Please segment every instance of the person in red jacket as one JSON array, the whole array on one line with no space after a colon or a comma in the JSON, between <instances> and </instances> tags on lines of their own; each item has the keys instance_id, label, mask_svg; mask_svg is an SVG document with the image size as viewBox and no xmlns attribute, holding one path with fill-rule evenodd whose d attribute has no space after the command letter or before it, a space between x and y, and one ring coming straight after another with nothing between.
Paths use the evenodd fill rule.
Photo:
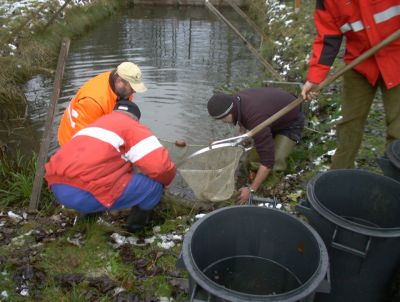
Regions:
<instances>
[{"instance_id":1,"label":"person in red jacket","mask_svg":"<svg viewBox=\"0 0 400 302\"><path fill-rule=\"evenodd\" d=\"M128 218L128 231L135 231L143 227L148 221L150 211L159 203L164 187L169 185L175 176L176 168L167 151L149 129L139 123L140 111L137 105L127 100L117 102L113 112L104 116L78 132L53 155L45 166L46 173L45 177L51 190L59 203L85 214L132 208ZM136 174L132 171L137 167L141 172Z\"/></svg>"},{"instance_id":2,"label":"person in red jacket","mask_svg":"<svg viewBox=\"0 0 400 302\"><path fill-rule=\"evenodd\" d=\"M89 80L82 86L71 100L61 119L58 131L58 141L61 146L73 137L73 135L83 128L90 124L100 117L113 111L115 105L118 100L128 99L132 100L132 95L136 92L144 92L147 90L142 81L142 76L140 68L136 64L129 62L123 62L113 71L104 72Z\"/></svg>"},{"instance_id":3,"label":"person in red jacket","mask_svg":"<svg viewBox=\"0 0 400 302\"><path fill-rule=\"evenodd\" d=\"M315 23L317 31L317 35L313 45L313 52L310 61L307 79L302 91L302 97L309 100L317 97L316 93L312 91L314 87L325 79L338 53L343 37L346 37L346 51L344 57L345 64L350 62L400 28L400 0L389 0L383 1L365 0L318 0L315 12ZM387 137L387 144L400 137L400 39L381 49L373 56L359 64L344 75L342 109L342 119L337 125L337 148L332 160L331 169L354 167L354 161L361 144L364 126L373 100L379 87L381 91L386 115Z\"/></svg>"}]
</instances>

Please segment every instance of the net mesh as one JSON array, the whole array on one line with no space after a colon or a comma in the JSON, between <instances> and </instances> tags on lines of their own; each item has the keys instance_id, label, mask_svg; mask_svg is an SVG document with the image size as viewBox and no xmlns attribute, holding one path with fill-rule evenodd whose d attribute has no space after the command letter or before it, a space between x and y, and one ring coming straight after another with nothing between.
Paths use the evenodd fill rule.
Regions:
<instances>
[{"instance_id":1,"label":"net mesh","mask_svg":"<svg viewBox=\"0 0 400 302\"><path fill-rule=\"evenodd\" d=\"M179 176L181 176L193 192L195 197L200 200L217 201L221 201L229 199L233 194L235 190L235 173L244 150L242 147L227 146L221 148L211 149L205 152L195 156L189 159L182 164L178 166L178 170L179 174L177 178L179 183ZM162 143L169 151L172 160L177 163L185 159L190 155L197 151L206 147L199 145L190 145L183 147L176 146L174 143L162 141ZM173 180L175 184L176 185L177 181Z\"/></svg>"},{"instance_id":2,"label":"net mesh","mask_svg":"<svg viewBox=\"0 0 400 302\"><path fill-rule=\"evenodd\" d=\"M226 200L230 198L234 192L235 188L235 172L242 154L243 154L243 148L237 147L223 147L225 148L213 149L196 156L190 159L182 165L179 169L182 176L194 192L197 198L202 200L219 201Z\"/></svg>"}]
</instances>

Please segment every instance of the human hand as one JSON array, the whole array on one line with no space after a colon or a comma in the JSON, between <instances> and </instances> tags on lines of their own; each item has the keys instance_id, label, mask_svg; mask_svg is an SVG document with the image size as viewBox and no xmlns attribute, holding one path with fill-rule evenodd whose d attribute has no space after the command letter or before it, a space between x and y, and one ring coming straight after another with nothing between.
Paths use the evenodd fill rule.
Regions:
<instances>
[{"instance_id":1,"label":"human hand","mask_svg":"<svg viewBox=\"0 0 400 302\"><path fill-rule=\"evenodd\" d=\"M248 202L251 192L249 187L243 187L239 189L240 196L239 194L239 199L238 203L241 205L246 204Z\"/></svg>"},{"instance_id":2,"label":"human hand","mask_svg":"<svg viewBox=\"0 0 400 302\"><path fill-rule=\"evenodd\" d=\"M314 89L315 89L317 85L317 84L307 81L304 85L301 94L304 100L306 100L310 101L314 99L318 96L318 92L314 91L311 90Z\"/></svg>"}]
</instances>

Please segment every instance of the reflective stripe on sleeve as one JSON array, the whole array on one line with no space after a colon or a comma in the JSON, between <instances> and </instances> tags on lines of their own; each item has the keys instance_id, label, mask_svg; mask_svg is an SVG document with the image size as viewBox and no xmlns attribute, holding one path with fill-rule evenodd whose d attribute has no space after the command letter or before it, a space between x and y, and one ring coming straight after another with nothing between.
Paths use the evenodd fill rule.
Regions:
<instances>
[{"instance_id":1,"label":"reflective stripe on sleeve","mask_svg":"<svg viewBox=\"0 0 400 302\"><path fill-rule=\"evenodd\" d=\"M347 31L354 30L352 31L356 32L360 31L364 29L364 26L361 20L350 23L346 23L340 27L341 32L344 33L349 32Z\"/></svg>"},{"instance_id":2,"label":"reflective stripe on sleeve","mask_svg":"<svg viewBox=\"0 0 400 302\"><path fill-rule=\"evenodd\" d=\"M125 154L127 159L133 163L134 163L153 151L163 146L161 144L155 136L151 136L144 139L135 145Z\"/></svg>"},{"instance_id":3,"label":"reflective stripe on sleeve","mask_svg":"<svg viewBox=\"0 0 400 302\"><path fill-rule=\"evenodd\" d=\"M381 23L399 15L400 15L400 5L398 5L389 8L381 12L374 15L374 19L376 23Z\"/></svg>"},{"instance_id":4,"label":"reflective stripe on sleeve","mask_svg":"<svg viewBox=\"0 0 400 302\"><path fill-rule=\"evenodd\" d=\"M74 118L78 118L79 114L77 111L72 108L71 107L71 103L70 103L67 110L69 120L72 127L73 128L75 128L76 123L72 120L72 116Z\"/></svg>"},{"instance_id":5,"label":"reflective stripe on sleeve","mask_svg":"<svg viewBox=\"0 0 400 302\"><path fill-rule=\"evenodd\" d=\"M82 136L82 135L91 137L102 141L107 143L111 145L119 152L120 152L120 146L124 145L124 140L117 134L111 131L102 128L96 127L88 127L81 130L74 135L73 138L78 136Z\"/></svg>"}]
</instances>

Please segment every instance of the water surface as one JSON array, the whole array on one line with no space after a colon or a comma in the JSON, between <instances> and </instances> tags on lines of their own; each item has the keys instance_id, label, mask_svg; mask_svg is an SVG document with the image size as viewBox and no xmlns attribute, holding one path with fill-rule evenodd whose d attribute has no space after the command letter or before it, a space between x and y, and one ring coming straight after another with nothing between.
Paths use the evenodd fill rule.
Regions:
<instances>
[{"instance_id":1,"label":"water surface","mask_svg":"<svg viewBox=\"0 0 400 302\"><path fill-rule=\"evenodd\" d=\"M141 122L148 126L159 138L171 141L184 138L189 144L204 144L216 139L229 137L236 134L231 127L215 121L208 116L206 104L214 92L224 87L236 87L254 79L262 74L262 66L237 36L223 23L215 18L206 8L192 7L136 6L130 10L109 18L78 40L72 41L65 69L63 84L58 106L58 112L54 125L54 136L58 126L59 120L70 99L84 82L97 74L114 68L123 61L131 61L137 63L142 69L144 82L149 90L144 94L135 94L134 98L142 112ZM48 104L53 88L53 79L39 75L27 83L25 89L29 104L29 120L25 123L24 128L14 131L15 135L8 137L8 141L28 150L37 150L44 126ZM243 19L231 9L223 8L222 12L233 23L255 44L259 43ZM58 147L53 138L52 150Z\"/></svg>"}]
</instances>

